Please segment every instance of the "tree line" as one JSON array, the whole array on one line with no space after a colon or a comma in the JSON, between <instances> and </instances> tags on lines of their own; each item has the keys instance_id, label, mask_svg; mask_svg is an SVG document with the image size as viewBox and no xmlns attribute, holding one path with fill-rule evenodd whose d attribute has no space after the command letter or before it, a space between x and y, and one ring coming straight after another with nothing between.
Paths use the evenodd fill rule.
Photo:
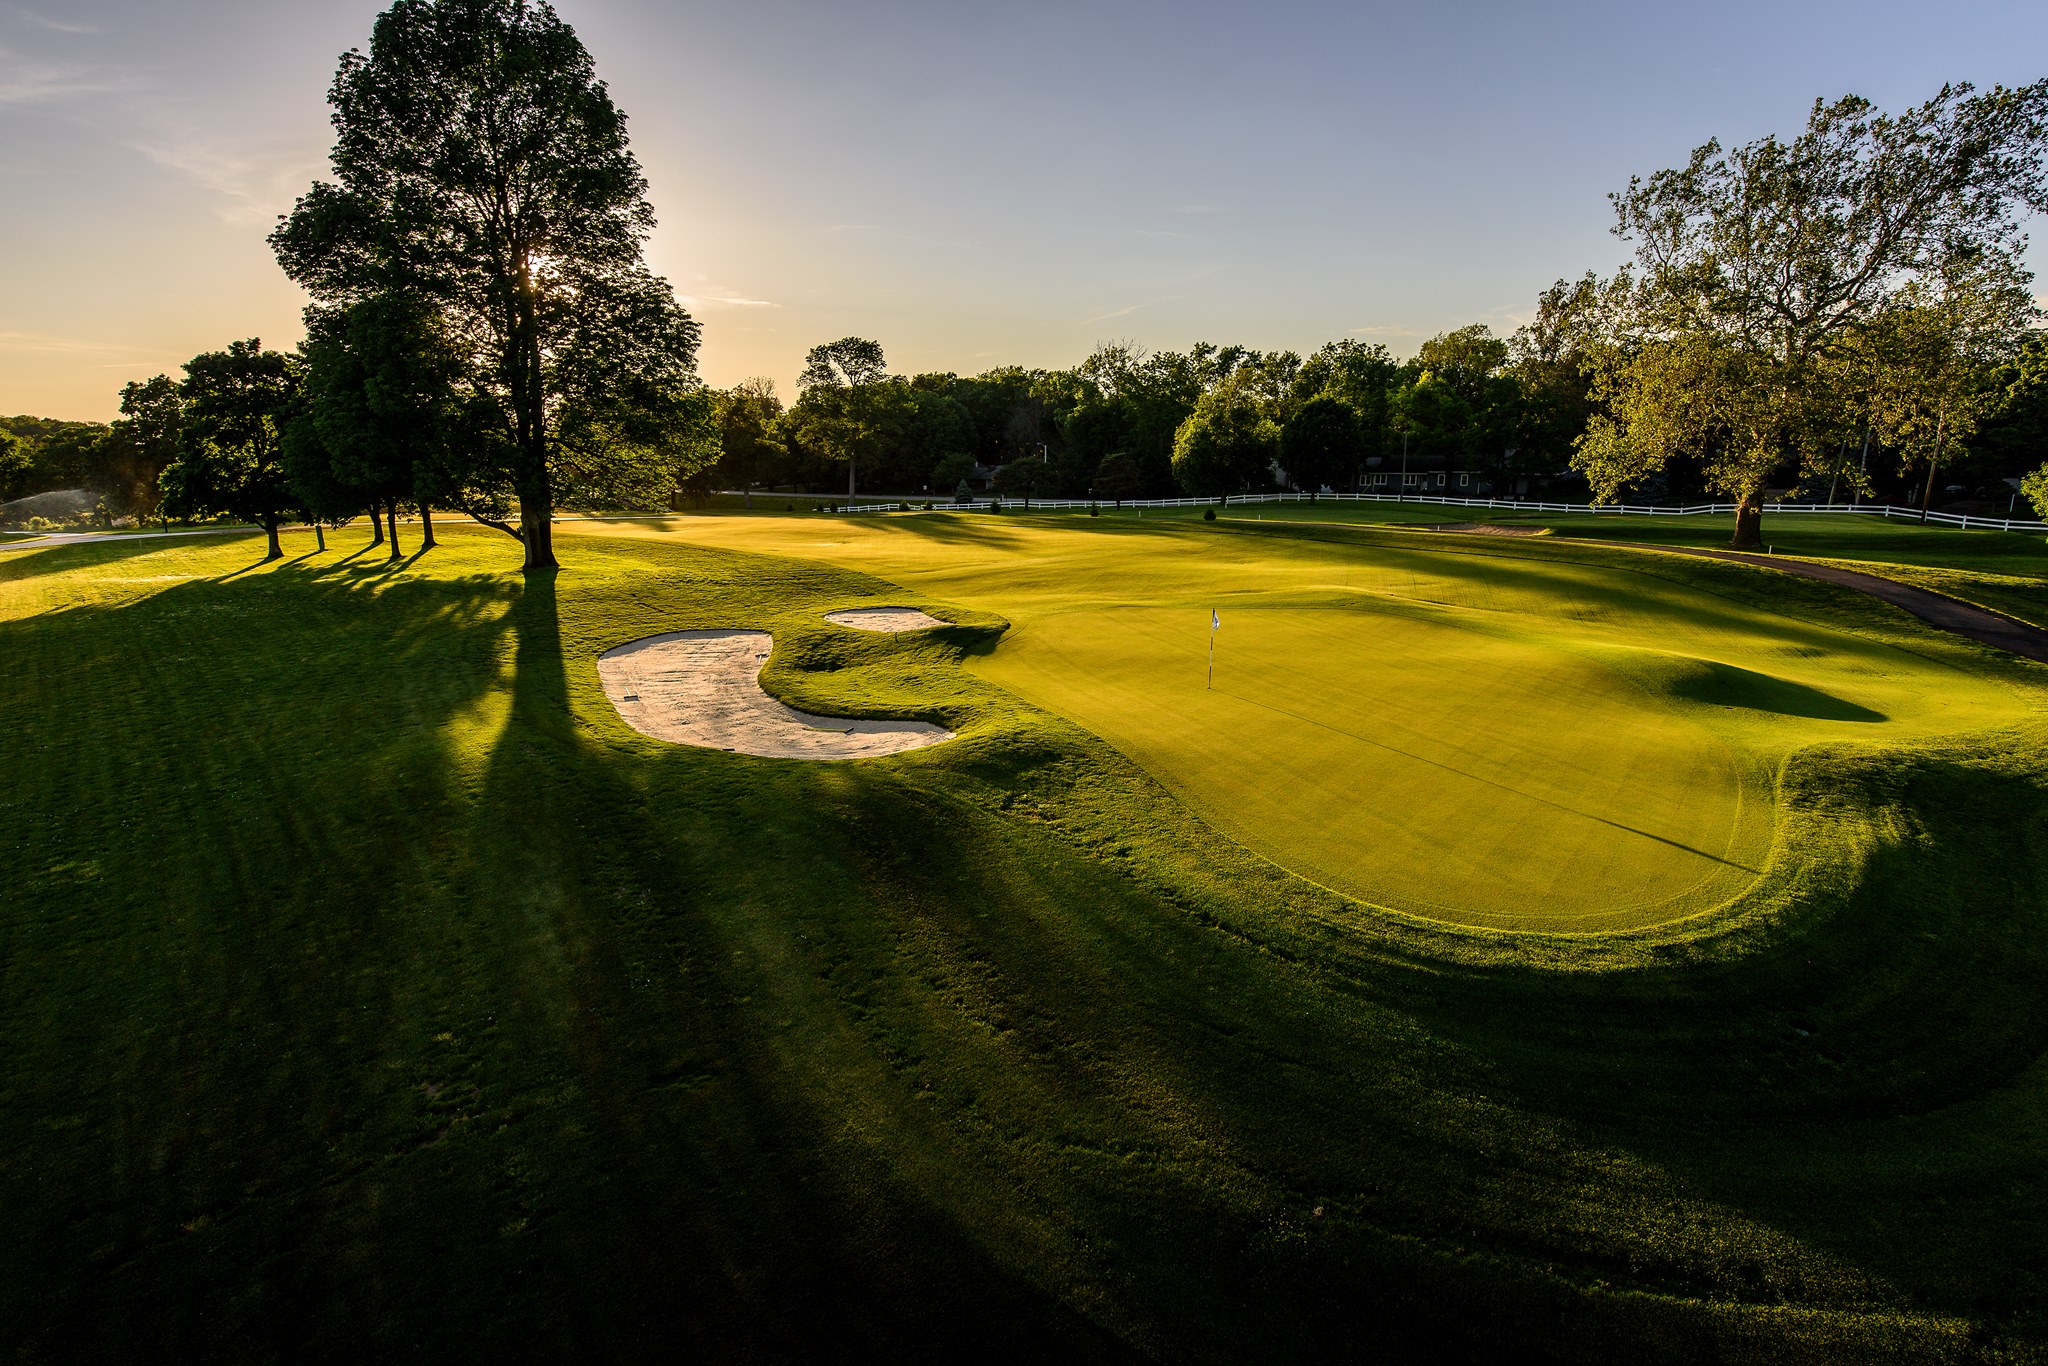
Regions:
<instances>
[{"instance_id":1,"label":"tree line","mask_svg":"<svg viewBox=\"0 0 2048 1366\"><path fill-rule=\"evenodd\" d=\"M852 337L811 349L793 402L785 406L770 380L750 380L716 395L720 458L695 481L699 488L827 487L841 479L850 498L861 489L955 496L978 467L993 471L996 491L1020 496L1121 498L1235 494L1286 486L1312 490L1357 487L1370 469L1407 456L1417 465L1473 471L1492 483L1557 470L1587 413L1588 379L1543 319L1503 340L1479 324L1436 336L1407 361L1396 361L1383 346L1346 339L1309 354L1203 343L1182 351L1148 352L1126 341L1102 345L1071 370L1000 368L967 378L948 373L890 375L879 343Z\"/></svg>"}]
</instances>

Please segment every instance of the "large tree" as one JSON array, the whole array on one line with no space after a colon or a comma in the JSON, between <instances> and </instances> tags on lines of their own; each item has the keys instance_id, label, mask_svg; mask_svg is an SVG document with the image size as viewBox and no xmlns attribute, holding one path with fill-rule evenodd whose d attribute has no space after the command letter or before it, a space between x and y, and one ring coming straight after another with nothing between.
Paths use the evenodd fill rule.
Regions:
<instances>
[{"instance_id":1,"label":"large tree","mask_svg":"<svg viewBox=\"0 0 2048 1366\"><path fill-rule=\"evenodd\" d=\"M856 497L858 464L862 455L872 451L882 435L884 411L890 406L885 358L881 344L865 338L850 337L812 347L799 377L800 398L792 415L793 425L825 458L847 464L847 498Z\"/></svg>"},{"instance_id":2,"label":"large tree","mask_svg":"<svg viewBox=\"0 0 2048 1366\"><path fill-rule=\"evenodd\" d=\"M653 220L640 168L627 146L624 122L573 31L539 0L399 0L376 21L368 53L346 53L328 98L334 111L333 181L315 184L270 239L287 273L330 309L400 290L432 301L470 352L471 417L493 427L493 462L477 465L476 508L517 501L518 525L484 511L479 519L522 540L528 570L555 566L549 520L558 500L641 502L711 458L709 404L694 373L699 328L641 258Z\"/></svg>"},{"instance_id":3,"label":"large tree","mask_svg":"<svg viewBox=\"0 0 2048 1366\"><path fill-rule=\"evenodd\" d=\"M1771 135L1728 151L1709 141L1681 167L1636 180L1614 198L1617 234L1636 243L1637 270L1630 284L1622 334L1602 350L1594 394L1610 411L1594 415L1573 459L1605 500L1680 454L1699 456L1712 488L1737 500L1736 546L1759 545L1763 490L1774 472L1792 460L1817 468L1832 458L1842 425L1841 394L1831 390L1836 357L1854 331L1893 306L1905 288L1965 257L2011 251L2021 240L2017 219L2026 210L2048 207L2042 152L2048 141L2048 80L2016 90L1947 86L1932 100L1899 116L1883 114L1859 96L1815 104L1804 132L1788 142Z\"/></svg>"},{"instance_id":4,"label":"large tree","mask_svg":"<svg viewBox=\"0 0 2048 1366\"><path fill-rule=\"evenodd\" d=\"M180 517L226 515L261 524L267 535L267 559L280 558L279 525L301 509L282 459L282 434L295 405L303 368L297 357L263 349L258 339L233 342L227 350L201 354L185 364L186 378L178 388L183 404L180 455L162 475L165 510Z\"/></svg>"}]
</instances>

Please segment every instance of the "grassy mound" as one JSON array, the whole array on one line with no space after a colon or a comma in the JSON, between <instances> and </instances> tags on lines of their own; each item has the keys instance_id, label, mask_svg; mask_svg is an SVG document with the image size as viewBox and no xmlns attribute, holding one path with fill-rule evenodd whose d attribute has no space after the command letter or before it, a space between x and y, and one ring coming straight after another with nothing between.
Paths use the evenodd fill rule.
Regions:
<instances>
[{"instance_id":1,"label":"grassy mound","mask_svg":"<svg viewBox=\"0 0 2048 1366\"><path fill-rule=\"evenodd\" d=\"M1497 934L1369 910L1226 840L1106 743L987 679L1034 623L932 576L906 589L846 568L648 536L565 537L568 571L520 580L501 537L464 532L399 572L338 550L263 569L247 540L59 548L0 561L0 813L10 876L0 906L1 1349L14 1358L352 1359L981 1357L1916 1361L2022 1358L2047 1344L2048 1104L2044 1104L2048 751L2027 669L1934 637L1837 592L1709 564L1669 567L1671 592L1718 594L1738 634L1778 607L1840 642L1867 681L1819 685L1791 653L1766 672L1882 711L1882 723L1727 704L1774 686L1647 662L1631 691L1755 735L1789 727L1772 856L1714 915L1595 938ZM882 762L815 766L664 746L630 732L603 699L593 661L605 647L659 631L737 624L777 633L767 686L801 708L941 720L960 740ZM904 638L832 630L822 612L879 601L922 606L963 625ZM1916 678L1956 676L2002 728L1962 735L1910 706ZM1028 582L1031 562L963 539L963 576L983 557ZM1421 606L1371 614L1440 630ZM1577 583L1583 561L1530 568Z\"/></svg>"}]
</instances>

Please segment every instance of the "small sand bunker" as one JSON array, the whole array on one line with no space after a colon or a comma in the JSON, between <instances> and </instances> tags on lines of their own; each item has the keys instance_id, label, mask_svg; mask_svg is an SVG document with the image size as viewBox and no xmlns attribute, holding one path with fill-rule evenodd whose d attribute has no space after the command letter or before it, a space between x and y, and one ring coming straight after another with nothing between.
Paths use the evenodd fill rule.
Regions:
<instances>
[{"instance_id":1,"label":"small sand bunker","mask_svg":"<svg viewBox=\"0 0 2048 1366\"><path fill-rule=\"evenodd\" d=\"M626 722L644 735L674 743L732 751L760 757L842 760L892 754L953 738L953 733L930 723L902 720L860 720L814 716L792 709L764 693L757 678L770 652L771 634L757 631L701 630L658 635L622 645L599 656L598 669L605 691Z\"/></svg>"},{"instance_id":2,"label":"small sand bunker","mask_svg":"<svg viewBox=\"0 0 2048 1366\"><path fill-rule=\"evenodd\" d=\"M826 613L825 620L854 629L884 632L909 632L944 626L951 624L917 609L902 607L876 607L844 610Z\"/></svg>"}]
</instances>

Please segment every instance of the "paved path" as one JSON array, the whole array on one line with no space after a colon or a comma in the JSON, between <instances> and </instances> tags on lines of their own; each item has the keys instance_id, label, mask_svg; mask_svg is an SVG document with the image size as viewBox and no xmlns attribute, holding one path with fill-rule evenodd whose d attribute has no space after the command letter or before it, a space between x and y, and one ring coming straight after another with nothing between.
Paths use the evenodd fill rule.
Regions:
<instances>
[{"instance_id":1,"label":"paved path","mask_svg":"<svg viewBox=\"0 0 2048 1366\"><path fill-rule=\"evenodd\" d=\"M1950 631L2040 662L2048 662L2048 631L2013 618L1942 594L1876 575L1772 556L1734 551L1622 542L1581 541L1586 544L1606 544L1757 565L1804 577L1845 586L1884 600L1941 629Z\"/></svg>"}]
</instances>

